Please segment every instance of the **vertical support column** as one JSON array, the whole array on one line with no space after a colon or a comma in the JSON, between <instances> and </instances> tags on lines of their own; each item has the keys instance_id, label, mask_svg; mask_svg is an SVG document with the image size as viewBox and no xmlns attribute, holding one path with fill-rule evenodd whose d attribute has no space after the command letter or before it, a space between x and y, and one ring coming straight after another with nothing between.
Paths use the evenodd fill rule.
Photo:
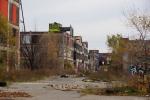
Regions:
<instances>
[{"instance_id":1,"label":"vertical support column","mask_svg":"<svg viewBox=\"0 0 150 100\"><path fill-rule=\"evenodd\" d=\"M17 50L16 53L16 60L17 58L16 65L15 66L18 71L20 68L20 31L18 29L16 39L17 42L16 47Z\"/></svg>"},{"instance_id":2,"label":"vertical support column","mask_svg":"<svg viewBox=\"0 0 150 100\"><path fill-rule=\"evenodd\" d=\"M6 63L6 72L9 72L9 53L8 48L9 50L9 39L8 40L7 38L7 56L6 60L7 58ZM8 17L7 18L9 23L9 4L10 0L8 0L7 7L7 13ZM10 34L8 30L8 39L9 37L9 33Z\"/></svg>"}]
</instances>

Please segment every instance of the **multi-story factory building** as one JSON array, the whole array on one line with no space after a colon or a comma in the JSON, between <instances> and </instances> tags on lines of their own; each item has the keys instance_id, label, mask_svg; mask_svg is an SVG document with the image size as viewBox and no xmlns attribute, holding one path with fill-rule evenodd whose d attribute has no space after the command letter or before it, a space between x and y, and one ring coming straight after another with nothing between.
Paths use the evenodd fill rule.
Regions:
<instances>
[{"instance_id":1,"label":"multi-story factory building","mask_svg":"<svg viewBox=\"0 0 150 100\"><path fill-rule=\"evenodd\" d=\"M18 51L15 54L11 55L10 54L6 56L8 57L6 58L10 58L15 57L14 60L15 61L10 61L10 59L7 59L7 64L9 64L9 62L13 62L15 64L10 66L16 66L16 69L19 65L20 60L20 39L19 24L19 15L20 1L18 0L0 0L0 15L6 19L6 21L10 22L9 23L9 27L10 25L11 30L8 31L8 35L11 36L12 36L11 39L14 38L15 44L11 45L10 46L8 42L7 41L7 45L4 46L8 48L7 49L13 46L14 49L15 47L15 51Z\"/></svg>"}]
</instances>

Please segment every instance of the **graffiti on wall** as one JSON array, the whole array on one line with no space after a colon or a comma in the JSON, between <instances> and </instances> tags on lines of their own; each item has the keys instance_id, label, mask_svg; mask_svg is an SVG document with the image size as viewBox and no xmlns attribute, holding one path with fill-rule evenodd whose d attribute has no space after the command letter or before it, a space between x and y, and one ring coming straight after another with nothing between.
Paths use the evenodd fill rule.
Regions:
<instances>
[{"instance_id":1,"label":"graffiti on wall","mask_svg":"<svg viewBox=\"0 0 150 100\"><path fill-rule=\"evenodd\" d=\"M138 74L143 75L145 72L145 70L143 66L141 65L130 65L129 68L129 73L131 73L131 75L135 75Z\"/></svg>"}]
</instances>

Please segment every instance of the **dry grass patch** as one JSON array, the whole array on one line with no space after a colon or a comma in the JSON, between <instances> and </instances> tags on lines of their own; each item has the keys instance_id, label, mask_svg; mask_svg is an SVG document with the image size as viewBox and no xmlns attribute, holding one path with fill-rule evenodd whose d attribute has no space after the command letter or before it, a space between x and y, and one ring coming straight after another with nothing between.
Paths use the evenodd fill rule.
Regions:
<instances>
[{"instance_id":1,"label":"dry grass patch","mask_svg":"<svg viewBox=\"0 0 150 100\"><path fill-rule=\"evenodd\" d=\"M79 91L82 95L90 95L88 94L93 95L100 95L113 96L111 95L120 96L141 96L145 95L143 96L147 95L143 93L134 88L130 87L122 87L118 88L107 88L103 89L99 88L89 88L83 89Z\"/></svg>"},{"instance_id":2,"label":"dry grass patch","mask_svg":"<svg viewBox=\"0 0 150 100\"><path fill-rule=\"evenodd\" d=\"M38 70L33 70L35 71L27 70L23 70L13 71L7 72L3 71L0 75L0 79L1 81L14 82L26 82L40 80L50 76L57 75L59 72L57 70L51 69L52 70L48 69L40 69Z\"/></svg>"}]
</instances>

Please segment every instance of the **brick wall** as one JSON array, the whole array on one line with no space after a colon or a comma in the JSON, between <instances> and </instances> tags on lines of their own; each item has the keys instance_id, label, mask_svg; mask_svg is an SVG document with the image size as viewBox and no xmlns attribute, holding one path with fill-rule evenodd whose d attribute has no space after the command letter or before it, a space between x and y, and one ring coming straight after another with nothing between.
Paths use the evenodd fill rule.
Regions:
<instances>
[{"instance_id":1,"label":"brick wall","mask_svg":"<svg viewBox=\"0 0 150 100\"><path fill-rule=\"evenodd\" d=\"M0 13L7 18L8 18L8 0L0 0Z\"/></svg>"}]
</instances>

